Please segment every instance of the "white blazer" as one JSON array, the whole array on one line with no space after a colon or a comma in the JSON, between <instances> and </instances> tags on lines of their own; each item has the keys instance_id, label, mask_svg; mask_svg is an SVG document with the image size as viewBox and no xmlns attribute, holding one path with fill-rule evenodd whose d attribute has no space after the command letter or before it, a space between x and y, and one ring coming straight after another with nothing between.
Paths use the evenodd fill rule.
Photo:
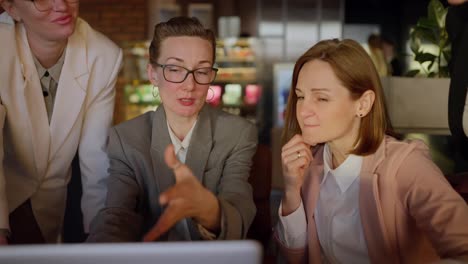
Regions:
<instances>
[{"instance_id":1,"label":"white blazer","mask_svg":"<svg viewBox=\"0 0 468 264\"><path fill-rule=\"evenodd\" d=\"M83 188L82 208L84 217L84 228L88 233L90 222L104 203L106 195L106 183L108 159L105 151L108 133L112 120L114 105L116 79L122 62L122 50L103 35L93 30L85 21L78 19L75 32L69 38L50 125L48 119L40 82L27 39L23 24L15 22L4 12L0 17L0 37L2 44L0 48L0 158L4 160L0 167L0 228L9 228L8 215L30 197L34 214L46 241L54 243L61 232L66 200L67 185L71 176L71 162L78 150Z\"/></svg>"}]
</instances>

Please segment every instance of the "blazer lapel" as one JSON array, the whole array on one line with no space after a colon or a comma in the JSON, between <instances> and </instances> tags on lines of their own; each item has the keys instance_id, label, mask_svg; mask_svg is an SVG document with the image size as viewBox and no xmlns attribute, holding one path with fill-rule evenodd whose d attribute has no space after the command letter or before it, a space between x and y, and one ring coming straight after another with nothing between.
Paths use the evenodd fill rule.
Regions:
<instances>
[{"instance_id":1,"label":"blazer lapel","mask_svg":"<svg viewBox=\"0 0 468 264\"><path fill-rule=\"evenodd\" d=\"M153 118L152 131L151 147L151 151L153 170L153 175L158 186L157 187L160 194L175 184L175 179L174 175L172 171L166 164L164 160L164 152L166 148L171 142L167 126L166 118L163 105L160 105L156 111Z\"/></svg>"},{"instance_id":2,"label":"blazer lapel","mask_svg":"<svg viewBox=\"0 0 468 264\"><path fill-rule=\"evenodd\" d=\"M320 185L323 178L323 146L318 146L320 147L315 148L313 152L314 159L311 162L308 173L305 178L303 183L302 194L305 208L307 213L308 233L308 238L309 244L308 249L309 263L320 263L321 259L321 253L316 226L314 215L315 210L317 202L319 198L320 189Z\"/></svg>"},{"instance_id":3,"label":"blazer lapel","mask_svg":"<svg viewBox=\"0 0 468 264\"><path fill-rule=\"evenodd\" d=\"M386 241L383 231L383 218L382 211L378 203L379 197L379 193L377 185L377 174L366 172L362 172L360 179L360 191L359 198L361 222L362 224L364 235L366 239L369 257L372 262L379 262L384 259L389 259L388 252L385 247Z\"/></svg>"},{"instance_id":4,"label":"blazer lapel","mask_svg":"<svg viewBox=\"0 0 468 264\"><path fill-rule=\"evenodd\" d=\"M87 67L88 63L86 59L86 48L85 41L79 32L75 32L68 40L64 64L61 73L56 96L54 106L52 118L50 126L52 143L51 146L51 157L57 152L61 145L65 142L79 115L82 110L82 106L85 99L89 76L88 68Z\"/></svg>"},{"instance_id":5,"label":"blazer lapel","mask_svg":"<svg viewBox=\"0 0 468 264\"><path fill-rule=\"evenodd\" d=\"M30 125L30 133L32 140L35 161L38 175L45 175L47 167L49 155L50 138L48 118L39 78L32 58L32 54L28 43L26 33L22 25L17 25L18 33L16 36L16 40L18 52L20 58L24 79L23 91Z\"/></svg>"},{"instance_id":6,"label":"blazer lapel","mask_svg":"<svg viewBox=\"0 0 468 264\"><path fill-rule=\"evenodd\" d=\"M192 135L189 148L187 154L186 160L186 164L192 171L196 178L201 182L203 182L204 173L207 162L213 145L212 138L212 131L210 113L208 106L204 106L201 112L200 112L196 127Z\"/></svg>"},{"instance_id":7,"label":"blazer lapel","mask_svg":"<svg viewBox=\"0 0 468 264\"><path fill-rule=\"evenodd\" d=\"M369 257L371 262L382 263L398 263L398 259L393 259L396 254L392 254L392 250L386 228L380 200L381 196L379 192L379 176L376 172L377 167L385 159L385 138L375 154L365 157L362 166L360 178L360 184L359 205L361 221L365 238L367 243Z\"/></svg>"}]
</instances>

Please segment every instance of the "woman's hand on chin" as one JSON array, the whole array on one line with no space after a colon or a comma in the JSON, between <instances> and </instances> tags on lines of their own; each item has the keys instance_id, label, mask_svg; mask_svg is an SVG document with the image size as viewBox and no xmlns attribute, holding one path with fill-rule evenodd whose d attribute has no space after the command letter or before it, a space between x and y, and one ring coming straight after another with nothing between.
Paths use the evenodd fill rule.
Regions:
<instances>
[{"instance_id":1,"label":"woman's hand on chin","mask_svg":"<svg viewBox=\"0 0 468 264\"><path fill-rule=\"evenodd\" d=\"M282 167L284 180L285 190L282 202L282 215L285 216L295 211L299 207L301 200L300 192L304 179L305 172L313 158L310 145L306 143L301 135L297 134L287 143L283 146L281 155L282 161Z\"/></svg>"}]
</instances>

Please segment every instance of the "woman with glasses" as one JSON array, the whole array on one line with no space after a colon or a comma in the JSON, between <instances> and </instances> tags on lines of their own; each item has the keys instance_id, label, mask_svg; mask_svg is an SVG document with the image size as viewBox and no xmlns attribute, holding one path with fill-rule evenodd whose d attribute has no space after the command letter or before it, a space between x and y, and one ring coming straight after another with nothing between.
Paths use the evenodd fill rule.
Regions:
<instances>
[{"instance_id":1,"label":"woman with glasses","mask_svg":"<svg viewBox=\"0 0 468 264\"><path fill-rule=\"evenodd\" d=\"M122 58L122 51L107 38L95 31L84 21L78 18L79 0L0 0L1 7L6 11L0 15L0 154L0 243L12 243L57 243L62 230L67 193L67 185L71 177L71 163L78 152L83 186L82 204L84 229L88 233L89 222L104 204L106 190L105 179L109 162L105 150L108 133L112 119L115 92L114 87Z\"/></svg>"},{"instance_id":2,"label":"woman with glasses","mask_svg":"<svg viewBox=\"0 0 468 264\"><path fill-rule=\"evenodd\" d=\"M209 84L214 81L217 69L213 68L215 60L215 37L212 31L204 28L196 18L178 17L156 25L153 39L149 48L150 56L147 72L149 80L158 89L162 104L157 109L114 127L110 132L108 152L110 163L107 200L105 206L92 223L88 241L95 242L127 241L182 240L241 239L245 237L256 211L253 200L251 187L248 182L252 156L256 150L257 136L254 125L241 118L210 107L205 102L209 89Z\"/></svg>"}]
</instances>

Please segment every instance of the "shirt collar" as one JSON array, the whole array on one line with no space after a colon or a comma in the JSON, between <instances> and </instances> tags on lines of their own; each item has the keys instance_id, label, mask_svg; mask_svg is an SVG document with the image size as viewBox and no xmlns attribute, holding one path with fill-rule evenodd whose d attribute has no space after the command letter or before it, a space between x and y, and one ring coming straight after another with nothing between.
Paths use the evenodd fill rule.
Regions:
<instances>
[{"instance_id":1,"label":"shirt collar","mask_svg":"<svg viewBox=\"0 0 468 264\"><path fill-rule=\"evenodd\" d=\"M44 75L44 73L48 70L43 67L35 56L32 56L33 58L34 63L37 70L37 72L40 80Z\"/></svg>"},{"instance_id":2,"label":"shirt collar","mask_svg":"<svg viewBox=\"0 0 468 264\"><path fill-rule=\"evenodd\" d=\"M41 79L44 75L46 71L48 71L50 75L54 80L57 84L59 81L60 75L64 62L66 50L65 48L57 63L48 69L44 68L35 56L33 56L34 63L38 73L39 78Z\"/></svg>"},{"instance_id":3,"label":"shirt collar","mask_svg":"<svg viewBox=\"0 0 468 264\"><path fill-rule=\"evenodd\" d=\"M198 120L196 120L190 130L185 137L183 141L180 141L180 140L174 133L170 127L170 126L167 120L166 121L167 125L172 144L174 145L175 153L177 154L180 150L181 149L187 150L189 146L193 131L196 125Z\"/></svg>"},{"instance_id":4,"label":"shirt collar","mask_svg":"<svg viewBox=\"0 0 468 264\"><path fill-rule=\"evenodd\" d=\"M328 176L328 175L332 175L335 179L342 193L346 192L346 191L351 185L354 181L359 175L362 167L363 157L351 154L345 160L340 166L333 170L331 169L332 161L332 154L329 148L328 144L325 144L324 151L324 176L321 184L323 184Z\"/></svg>"}]
</instances>

